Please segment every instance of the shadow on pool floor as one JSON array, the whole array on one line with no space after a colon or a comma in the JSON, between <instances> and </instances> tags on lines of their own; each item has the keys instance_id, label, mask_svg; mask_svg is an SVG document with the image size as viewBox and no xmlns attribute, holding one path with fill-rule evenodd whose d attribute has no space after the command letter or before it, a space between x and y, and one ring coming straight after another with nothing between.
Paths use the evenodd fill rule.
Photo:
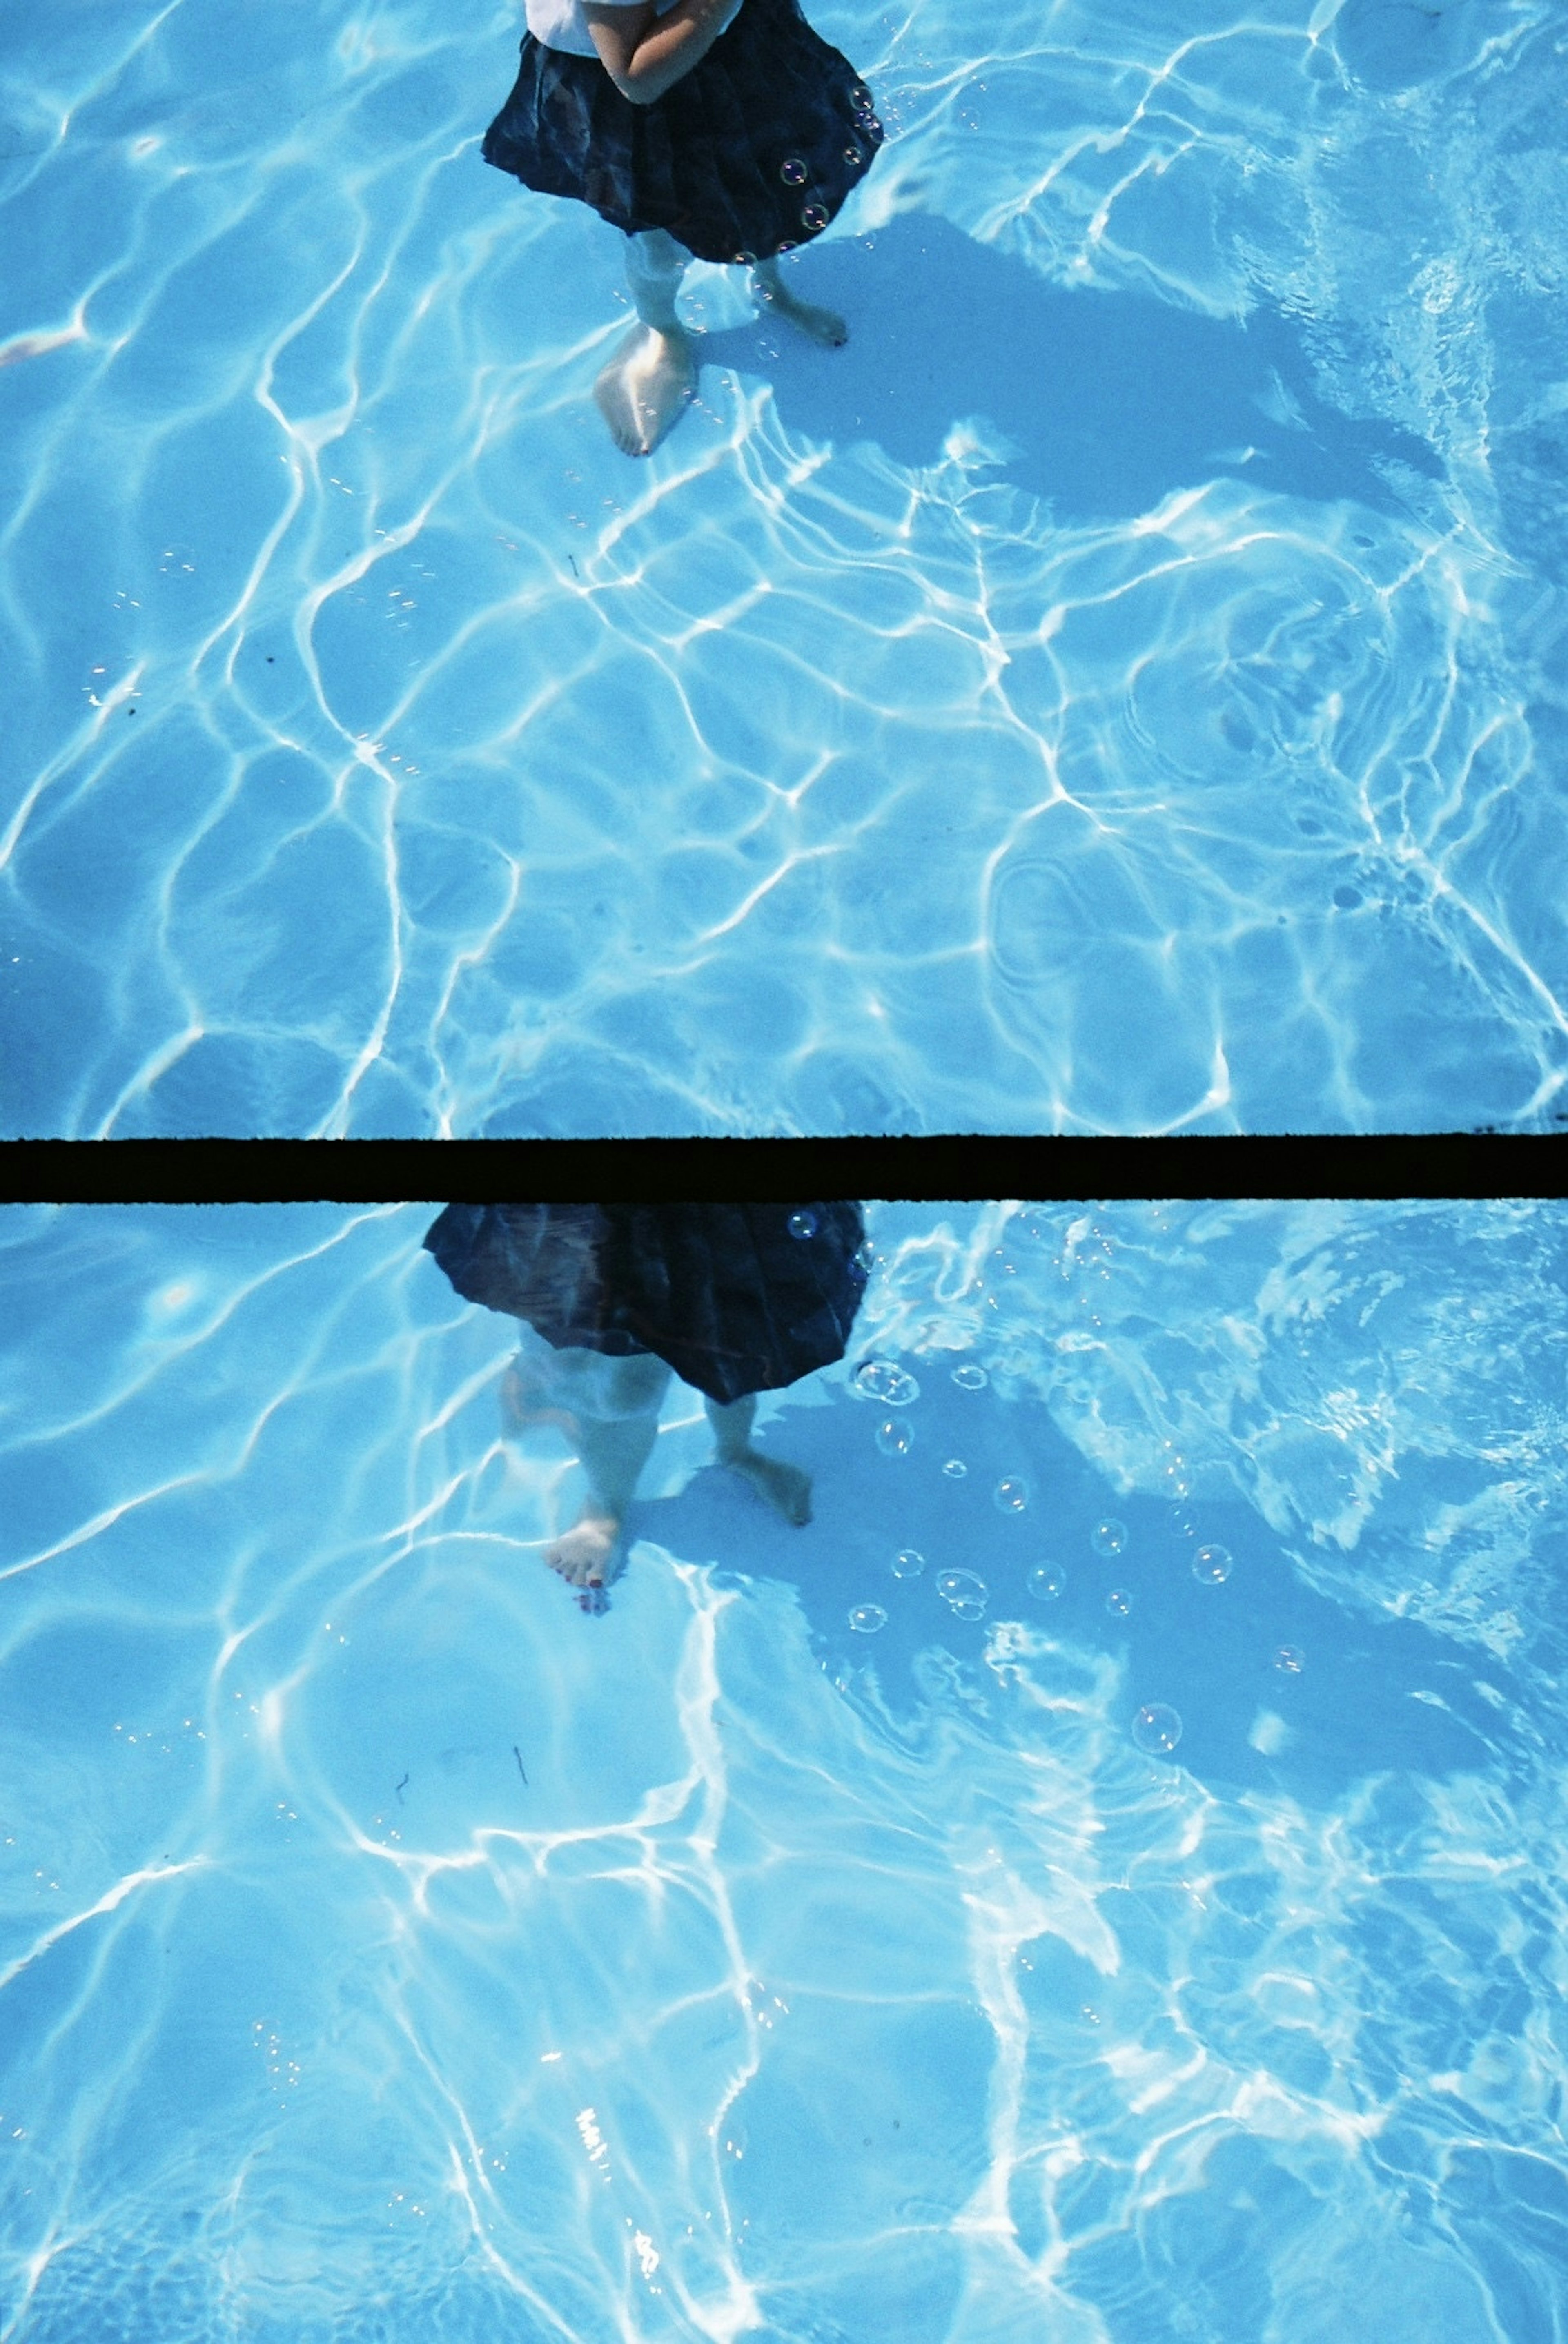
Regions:
<instances>
[{"instance_id":1,"label":"shadow on pool floor","mask_svg":"<svg viewBox=\"0 0 1568 2344\"><path fill-rule=\"evenodd\" d=\"M1275 491L1325 501L1351 499L1376 510L1403 510L1390 467L1441 478L1443 468L1426 443L1385 423L1350 419L1318 399L1299 328L1276 311L1256 310L1245 324L1204 316L1140 294L1053 286L1022 260L980 244L944 220L906 215L866 243L846 239L814 248L790 281L802 296L841 308L851 323L847 349L824 352L762 320L704 337L703 360L770 381L784 423L820 443L874 441L901 465L933 466L955 422L984 416L1012 446L1004 476L1051 504L1058 522L1136 519L1173 493L1227 473Z\"/></svg>"},{"instance_id":2,"label":"shadow on pool floor","mask_svg":"<svg viewBox=\"0 0 1568 2344\"><path fill-rule=\"evenodd\" d=\"M1017 1618L1069 1645L1121 1655L1124 1717L1146 1701L1173 1703L1184 1722L1180 1763L1219 1795L1273 1790L1316 1812L1336 1809L1367 1777L1401 1771L1433 1779L1477 1771L1509 1775L1522 1761L1514 1729L1475 1682L1492 1673L1482 1655L1417 1622L1350 1610L1306 1584L1281 1544L1240 1500L1193 1500L1194 1535L1179 1533L1168 1501L1111 1490L1037 1404L949 1395L933 1375L911 1455L889 1460L874 1448L875 1409L843 1394L829 1407L788 1408L762 1434L762 1445L799 1460L814 1477L815 1520L804 1531L786 1528L728 1472L701 1469L676 1496L636 1503L628 1528L681 1558L793 1586L825 1665L872 1668L882 1703L899 1732L921 1733L931 1712L920 1657L939 1645L984 1684L986 1640L996 1619ZM938 1575L953 1567L977 1571L989 1589L988 1618L975 1623L953 1616L936 1592ZM1201 1542L1219 1541L1234 1555L1233 1575L1220 1587L1195 1583L1191 1558ZM1026 1591L1028 1568L1047 1557L1066 1566L1066 1594L1042 1605ZM1108 1513L1125 1522L1126 1553L1113 1564L1091 1552L1090 1531ZM1026 1512L1011 1520L996 1511L990 1493L1003 1476L1023 1474L1032 1494ZM875 1638L849 1632L848 1608L871 1601L890 1615ZM890 1572L895 1551L908 1545L926 1557L922 1577L899 1582ZM1132 1592L1130 1615L1109 1617L1106 1597L1118 1583ZM1300 1675L1274 1665L1282 1645L1305 1652ZM948 1478L944 1461L963 1457L963 1478Z\"/></svg>"}]
</instances>

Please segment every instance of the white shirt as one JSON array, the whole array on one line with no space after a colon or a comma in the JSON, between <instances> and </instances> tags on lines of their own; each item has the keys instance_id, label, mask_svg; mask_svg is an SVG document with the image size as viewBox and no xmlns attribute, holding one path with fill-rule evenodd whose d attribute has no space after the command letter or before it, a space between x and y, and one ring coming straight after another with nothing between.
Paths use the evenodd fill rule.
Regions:
<instances>
[{"instance_id":1,"label":"white shirt","mask_svg":"<svg viewBox=\"0 0 1568 2344\"><path fill-rule=\"evenodd\" d=\"M524 0L528 29L541 45L582 56L598 56L587 25L581 0ZM640 4L640 0L600 0L600 5L632 6ZM657 0L657 14L663 15L676 0Z\"/></svg>"}]
</instances>

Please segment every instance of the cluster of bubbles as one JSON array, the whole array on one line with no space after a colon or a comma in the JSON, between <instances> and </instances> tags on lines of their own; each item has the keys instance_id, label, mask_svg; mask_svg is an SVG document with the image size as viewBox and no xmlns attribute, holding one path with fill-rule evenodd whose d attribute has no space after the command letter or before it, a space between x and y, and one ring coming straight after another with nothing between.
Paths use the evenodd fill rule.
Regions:
<instances>
[{"instance_id":1,"label":"cluster of bubbles","mask_svg":"<svg viewBox=\"0 0 1568 2344\"><path fill-rule=\"evenodd\" d=\"M987 1591L986 1584L976 1573L963 1570L954 1570L941 1573L936 1583L936 1592L956 1616L967 1620L978 1620L984 1616L986 1609Z\"/></svg>"},{"instance_id":2,"label":"cluster of bubbles","mask_svg":"<svg viewBox=\"0 0 1568 2344\"><path fill-rule=\"evenodd\" d=\"M814 199L804 204L800 214L802 225L812 234L818 233L828 225L831 215L825 206ZM780 178L785 186L795 189L805 185L809 176L807 164L797 156L785 158L780 167ZM859 149L845 149L846 159L859 160ZM794 248L780 244L779 250Z\"/></svg>"},{"instance_id":3,"label":"cluster of bubbles","mask_svg":"<svg viewBox=\"0 0 1568 2344\"><path fill-rule=\"evenodd\" d=\"M959 1569L942 1572L935 1581L936 1592L956 1616L969 1621L978 1621L986 1615L988 1593L986 1582L975 1572ZM855 1632L870 1634L879 1632L887 1623L887 1612L878 1603L862 1603L852 1608L848 1615L849 1627ZM917 1550L906 1547L895 1553L891 1565L892 1575L902 1581L922 1577L926 1570L926 1557Z\"/></svg>"},{"instance_id":4,"label":"cluster of bubbles","mask_svg":"<svg viewBox=\"0 0 1568 2344\"><path fill-rule=\"evenodd\" d=\"M891 1409L905 1409L920 1397L917 1379L892 1361L875 1358L864 1363L853 1378L857 1392ZM1131 1723L1130 1737L1138 1749L1152 1756L1169 1756L1182 1738L1182 1720L1169 1703L1151 1702L1139 1707ZM956 1617L974 1622L986 1617L988 1591L985 1581L973 1571L950 1569L935 1580L936 1592ZM1165 1491L1172 1500L1170 1528L1182 1540L1197 1540L1199 1526L1190 1503L1191 1484L1185 1460L1173 1449L1161 1468ZM1197 1583L1217 1587L1228 1581L1235 1564L1229 1548L1213 1541L1196 1545L1189 1566ZM1041 1603L1061 1600L1068 1582L1062 1565L1047 1559L1030 1568L1024 1582L1030 1596ZM1112 1561L1127 1552L1129 1529L1119 1518L1106 1516L1094 1524L1088 1540L1093 1553ZM1030 1488L1021 1476L1007 1475L996 1484L992 1496L996 1510L1012 1517L1029 1508ZM885 1455L907 1455L913 1446L913 1427L890 1415L878 1422L875 1440ZM881 1605L865 1602L851 1609L848 1625L858 1633L875 1633L886 1625L888 1614ZM892 1576L901 1581L922 1577L926 1568L925 1556L907 1547L893 1557ZM952 1381L963 1390L980 1390L989 1384L987 1371L968 1361L952 1370ZM1272 1667L1283 1674L1301 1674L1306 1662L1300 1648L1283 1643L1272 1655ZM1127 1618L1135 1607L1132 1591L1118 1586L1107 1592L1104 1608L1114 1617ZM791 1218L792 1235L814 1235L815 1217L802 1212ZM941 1471L952 1481L967 1477L966 1460L956 1457L945 1460ZM868 1241L857 1258L869 1271L873 1252Z\"/></svg>"},{"instance_id":5,"label":"cluster of bubbles","mask_svg":"<svg viewBox=\"0 0 1568 2344\"><path fill-rule=\"evenodd\" d=\"M874 1357L863 1362L854 1374L853 1386L859 1397L871 1399L888 1408L905 1409L919 1399L920 1389L917 1379L893 1361ZM916 1443L913 1426L893 1416L881 1419L875 1430L875 1445L882 1454L895 1458L908 1455Z\"/></svg>"},{"instance_id":6,"label":"cluster of bubbles","mask_svg":"<svg viewBox=\"0 0 1568 2344\"><path fill-rule=\"evenodd\" d=\"M916 1379L892 1361L874 1358L865 1361L856 1371L854 1379L856 1390L863 1396L874 1399L890 1407L908 1407L919 1399L920 1388Z\"/></svg>"},{"instance_id":7,"label":"cluster of bubbles","mask_svg":"<svg viewBox=\"0 0 1568 2344\"><path fill-rule=\"evenodd\" d=\"M1186 1461L1168 1440L1161 1444L1164 1453L1160 1469L1161 1484L1167 1496L1174 1500L1183 1500L1190 1497L1192 1485L1189 1471Z\"/></svg>"},{"instance_id":8,"label":"cluster of bubbles","mask_svg":"<svg viewBox=\"0 0 1568 2344\"><path fill-rule=\"evenodd\" d=\"M820 1226L817 1214L810 1207L800 1207L789 1215L786 1225L789 1235L798 1241L808 1241L815 1237ZM868 1277L875 1263L875 1248L869 1237L862 1241L852 1258L865 1275ZM756 257L748 250L741 250L735 256L737 262L751 265Z\"/></svg>"}]
</instances>

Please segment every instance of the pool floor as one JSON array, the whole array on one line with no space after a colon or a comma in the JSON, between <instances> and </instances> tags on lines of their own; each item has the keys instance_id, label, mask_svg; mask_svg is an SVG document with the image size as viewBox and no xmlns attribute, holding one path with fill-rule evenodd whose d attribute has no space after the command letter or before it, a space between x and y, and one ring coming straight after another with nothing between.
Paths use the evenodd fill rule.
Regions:
<instances>
[{"instance_id":1,"label":"pool floor","mask_svg":"<svg viewBox=\"0 0 1568 2344\"><path fill-rule=\"evenodd\" d=\"M580 205L525 195L477 153L514 66L514 13L114 4L5 35L0 195L11 261L0 303L0 630L13 684L0 836L0 1133L548 1136L551 1134L1548 1129L1563 1115L1563 645L1561 36L1553 11L1515 0L1186 15L1127 0L988 18L985 55L966 14L816 12L876 89L890 142L827 238L785 266L851 320L849 347L824 352L756 319L738 271L694 267L683 298L703 359L699 401L649 462L610 445L591 388L627 317L617 235Z\"/></svg>"},{"instance_id":2,"label":"pool floor","mask_svg":"<svg viewBox=\"0 0 1568 2344\"><path fill-rule=\"evenodd\" d=\"M1393 2343L1520 2344L1556 2334L1568 2312L1563 2026L1562 1209L1555 1206L873 1207L877 1261L850 1359L764 1404L760 1440L813 1472L815 1520L794 1531L713 1465L697 1399L674 1386L610 1610L584 1618L541 1559L582 1483L558 1439L501 1441L495 1399L511 1322L458 1302L420 1246L429 1207L7 1210L0 1707L0 2332L18 2344L652 2339L916 2344L1319 2344L1376 2328Z\"/></svg>"}]
</instances>

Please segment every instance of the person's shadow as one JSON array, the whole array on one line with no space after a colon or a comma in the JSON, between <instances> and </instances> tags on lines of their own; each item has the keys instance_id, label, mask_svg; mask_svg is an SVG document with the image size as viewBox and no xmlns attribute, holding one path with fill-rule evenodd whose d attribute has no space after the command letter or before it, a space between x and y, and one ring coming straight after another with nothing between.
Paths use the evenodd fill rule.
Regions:
<instances>
[{"instance_id":1,"label":"person's shadow","mask_svg":"<svg viewBox=\"0 0 1568 2344\"><path fill-rule=\"evenodd\" d=\"M685 1561L716 1564L727 1579L771 1581L793 1588L816 1652L831 1675L875 1673L876 1706L895 1733L920 1740L933 1714L929 1656L945 1652L978 1685L990 1679L982 1657L991 1622L1012 1618L1081 1649L1125 1655L1124 1717L1144 1702L1171 1702L1184 1721L1179 1762L1217 1793L1281 1792L1315 1810L1342 1802L1364 1776L1405 1769L1433 1778L1484 1767L1507 1775L1518 1762L1517 1734L1476 1684L1476 1655L1417 1622L1351 1612L1308 1586L1251 1509L1236 1500L1193 1501L1191 1533L1178 1531L1169 1502L1113 1493L1037 1404L956 1389L940 1367L923 1372L907 1457L879 1454L873 1432L882 1412L839 1388L818 1388L815 1405L786 1405L759 1444L805 1466L814 1480L814 1521L804 1531L786 1526L731 1472L701 1468L676 1495L635 1502L628 1531ZM956 1616L940 1596L940 1575L956 1569L978 1574L988 1591L985 1621ZM1192 1561L1205 1541L1231 1550L1234 1573L1219 1587L1196 1582ZM1116 1517L1128 1531L1126 1552L1113 1561L1094 1553L1090 1532L1102 1516ZM1043 1602L1028 1592L1030 1567L1047 1559L1062 1567L1065 1591ZM1014 1476L1026 1481L1028 1502L1017 1515L999 1512L992 1492ZM901 1548L919 1549L926 1565L917 1577L896 1578L892 1561ZM869 1635L851 1628L850 1610L869 1603L887 1616ZM1119 1584L1133 1597L1128 1617L1108 1615L1107 1595ZM1307 1654L1300 1675L1276 1663L1282 1646Z\"/></svg>"},{"instance_id":2,"label":"person's shadow","mask_svg":"<svg viewBox=\"0 0 1568 2344\"><path fill-rule=\"evenodd\" d=\"M1436 479L1443 469L1428 444L1384 423L1350 419L1317 398L1298 328L1279 312L1255 311L1245 325L1203 316L1137 293L1054 287L1020 260L977 243L943 219L906 214L872 238L819 245L788 282L803 297L842 310L851 325L845 349L823 351L766 318L705 337L702 359L771 381L783 421L818 443L873 442L912 469L936 465L955 423L985 417L1010 445L1002 476L1049 502L1059 523L1137 518L1169 496L1227 473L1277 491L1398 511L1398 468Z\"/></svg>"}]
</instances>

